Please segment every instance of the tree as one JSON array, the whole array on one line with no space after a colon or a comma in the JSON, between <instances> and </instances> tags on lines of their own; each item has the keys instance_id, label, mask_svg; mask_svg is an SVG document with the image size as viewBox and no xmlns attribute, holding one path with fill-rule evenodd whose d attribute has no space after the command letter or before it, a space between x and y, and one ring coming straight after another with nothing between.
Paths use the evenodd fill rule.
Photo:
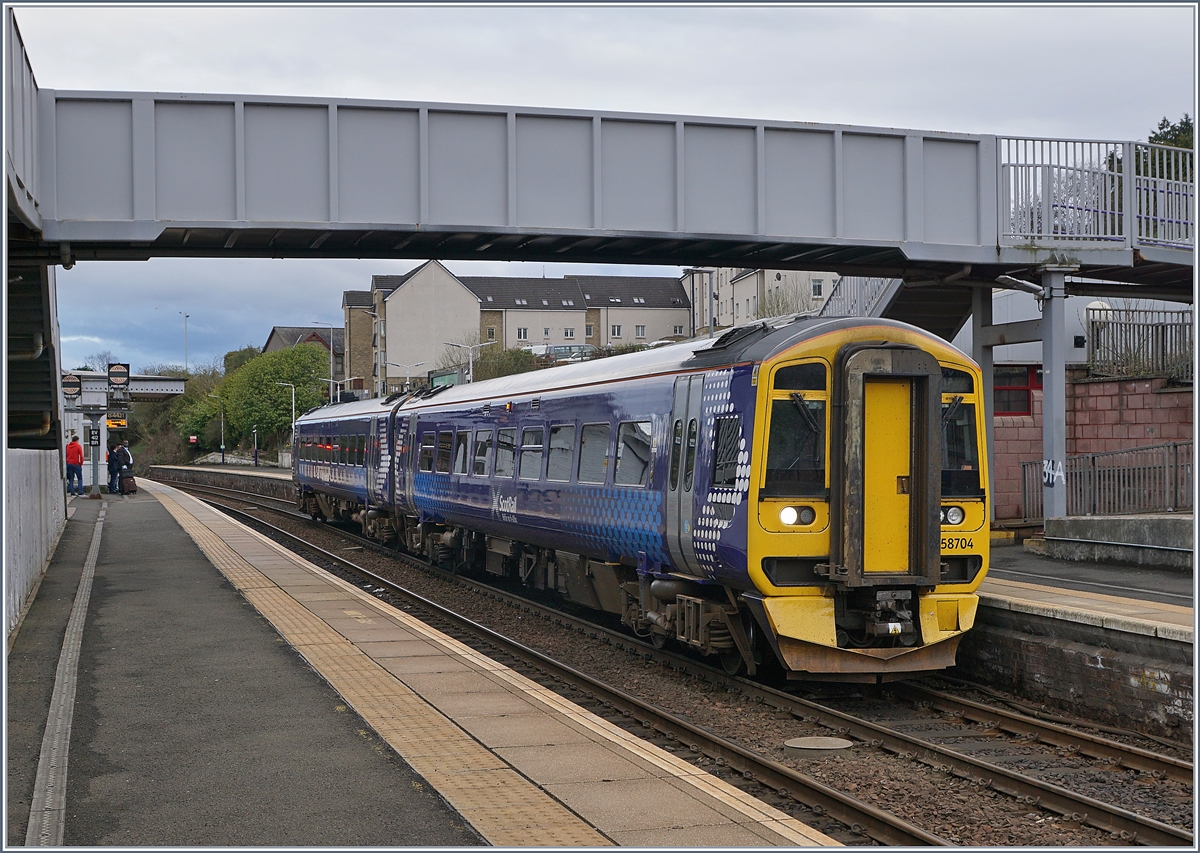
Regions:
<instances>
[{"instance_id":1,"label":"tree","mask_svg":"<svg viewBox=\"0 0 1200 853\"><path fill-rule=\"evenodd\" d=\"M260 446L266 446L265 437L274 435L283 439L291 433L291 390L274 383L287 382L295 386L295 409L297 416L322 403L328 364L328 352L321 344L303 343L297 346L262 355L247 362L221 383L220 396L225 403L226 440L249 439L255 426L260 438Z\"/></svg>"},{"instance_id":2,"label":"tree","mask_svg":"<svg viewBox=\"0 0 1200 853\"><path fill-rule=\"evenodd\" d=\"M224 371L226 375L231 374L250 361L262 354L259 348L254 345L247 345L245 347L225 353L223 361Z\"/></svg>"},{"instance_id":3,"label":"tree","mask_svg":"<svg viewBox=\"0 0 1200 853\"><path fill-rule=\"evenodd\" d=\"M88 355L85 359L83 369L101 372L107 372L109 363L121 363L116 355L109 350L104 350Z\"/></svg>"},{"instance_id":4,"label":"tree","mask_svg":"<svg viewBox=\"0 0 1200 853\"><path fill-rule=\"evenodd\" d=\"M1185 112L1179 122L1171 123L1165 116L1160 120L1156 132L1150 134L1148 139L1149 143L1170 146L1190 150L1194 148L1193 119Z\"/></svg>"},{"instance_id":5,"label":"tree","mask_svg":"<svg viewBox=\"0 0 1200 853\"><path fill-rule=\"evenodd\" d=\"M759 305L758 316L763 319L784 316L812 311L816 307L810 288L797 283L784 282L781 286L767 287Z\"/></svg>"},{"instance_id":6,"label":"tree","mask_svg":"<svg viewBox=\"0 0 1200 853\"><path fill-rule=\"evenodd\" d=\"M476 381L532 371L539 368L538 360L531 351L522 348L506 349L491 346L480 349L475 357L474 368Z\"/></svg>"}]
</instances>

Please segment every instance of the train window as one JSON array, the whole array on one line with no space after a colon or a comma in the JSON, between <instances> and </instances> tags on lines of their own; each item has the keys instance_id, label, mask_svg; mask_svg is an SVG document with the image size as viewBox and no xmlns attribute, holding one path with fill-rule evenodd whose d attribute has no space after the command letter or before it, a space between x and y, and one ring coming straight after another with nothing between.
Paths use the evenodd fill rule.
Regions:
<instances>
[{"instance_id":1,"label":"train window","mask_svg":"<svg viewBox=\"0 0 1200 853\"><path fill-rule=\"evenodd\" d=\"M651 423L647 421L621 423L618 430L617 455L614 481L616 485L627 485L644 486L648 483L651 457Z\"/></svg>"},{"instance_id":2,"label":"train window","mask_svg":"<svg viewBox=\"0 0 1200 853\"><path fill-rule=\"evenodd\" d=\"M975 408L973 404L963 404L959 396L942 406L943 456L942 491L943 497L960 497L977 496L981 494L979 478L978 445L975 423Z\"/></svg>"},{"instance_id":3,"label":"train window","mask_svg":"<svg viewBox=\"0 0 1200 853\"><path fill-rule=\"evenodd\" d=\"M942 367L941 393L945 394L958 393L973 393L974 389L973 378L968 372L952 368Z\"/></svg>"},{"instance_id":4,"label":"train window","mask_svg":"<svg viewBox=\"0 0 1200 853\"><path fill-rule=\"evenodd\" d=\"M488 476L488 465L492 442L492 430L478 430L475 434L473 474L477 476Z\"/></svg>"},{"instance_id":5,"label":"train window","mask_svg":"<svg viewBox=\"0 0 1200 853\"><path fill-rule=\"evenodd\" d=\"M321 436L320 441L320 455L319 460L324 463L329 463L331 460L330 456L331 440L329 436Z\"/></svg>"},{"instance_id":6,"label":"train window","mask_svg":"<svg viewBox=\"0 0 1200 853\"><path fill-rule=\"evenodd\" d=\"M581 443L578 474L578 482L583 483L591 483L602 484L606 482L607 476L609 442L611 431L611 425L606 423L584 425L581 432Z\"/></svg>"},{"instance_id":7,"label":"train window","mask_svg":"<svg viewBox=\"0 0 1200 853\"><path fill-rule=\"evenodd\" d=\"M514 472L516 429L500 429L497 433L496 452L494 468L494 477L512 478Z\"/></svg>"},{"instance_id":8,"label":"train window","mask_svg":"<svg viewBox=\"0 0 1200 853\"><path fill-rule=\"evenodd\" d=\"M575 425L557 425L551 427L550 434L549 453L547 465L547 480L566 482L570 480L571 472L571 465L574 449Z\"/></svg>"},{"instance_id":9,"label":"train window","mask_svg":"<svg viewBox=\"0 0 1200 853\"><path fill-rule=\"evenodd\" d=\"M361 434L358 438L358 445L357 464L361 467L365 467L366 461L366 451L367 437Z\"/></svg>"},{"instance_id":10,"label":"train window","mask_svg":"<svg viewBox=\"0 0 1200 853\"><path fill-rule=\"evenodd\" d=\"M543 430L539 428L523 429L519 471L519 479L534 480L540 479L541 473L543 450Z\"/></svg>"},{"instance_id":11,"label":"train window","mask_svg":"<svg viewBox=\"0 0 1200 853\"><path fill-rule=\"evenodd\" d=\"M778 390L815 390L822 391L826 389L826 368L822 362L790 365L781 368L776 371L774 378L774 388Z\"/></svg>"},{"instance_id":12,"label":"train window","mask_svg":"<svg viewBox=\"0 0 1200 853\"><path fill-rule=\"evenodd\" d=\"M434 460L434 449L436 442L436 435L432 432L427 432L422 435L419 457L418 467L421 472L432 472Z\"/></svg>"},{"instance_id":13,"label":"train window","mask_svg":"<svg viewBox=\"0 0 1200 853\"><path fill-rule=\"evenodd\" d=\"M452 450L454 433L450 431L438 432L438 439L436 461L436 473L450 473Z\"/></svg>"},{"instance_id":14,"label":"train window","mask_svg":"<svg viewBox=\"0 0 1200 853\"><path fill-rule=\"evenodd\" d=\"M772 404L767 456L767 468L763 494L773 496L825 496L825 458L826 402L822 400L805 400L802 394L795 392L786 399L775 399Z\"/></svg>"},{"instance_id":15,"label":"train window","mask_svg":"<svg viewBox=\"0 0 1200 853\"><path fill-rule=\"evenodd\" d=\"M676 420L673 427L671 456L670 467L670 487L672 491L677 489L679 478L680 462L682 453L683 433L683 424L682 420Z\"/></svg>"},{"instance_id":16,"label":"train window","mask_svg":"<svg viewBox=\"0 0 1200 853\"><path fill-rule=\"evenodd\" d=\"M697 419L691 419L688 426L684 482L684 491L692 491L693 483L698 442Z\"/></svg>"},{"instance_id":17,"label":"train window","mask_svg":"<svg viewBox=\"0 0 1200 853\"><path fill-rule=\"evenodd\" d=\"M737 482L738 455L740 450L741 428L739 416L717 418L714 427L714 462L713 487L735 487Z\"/></svg>"},{"instance_id":18,"label":"train window","mask_svg":"<svg viewBox=\"0 0 1200 853\"><path fill-rule=\"evenodd\" d=\"M455 474L467 474L469 471L469 466L470 462L469 458L471 433L468 431L461 431L457 433L454 451L454 465L453 470Z\"/></svg>"},{"instance_id":19,"label":"train window","mask_svg":"<svg viewBox=\"0 0 1200 853\"><path fill-rule=\"evenodd\" d=\"M344 436L337 436L334 439L333 449L334 459L335 464L344 464L346 461L346 440Z\"/></svg>"}]
</instances>

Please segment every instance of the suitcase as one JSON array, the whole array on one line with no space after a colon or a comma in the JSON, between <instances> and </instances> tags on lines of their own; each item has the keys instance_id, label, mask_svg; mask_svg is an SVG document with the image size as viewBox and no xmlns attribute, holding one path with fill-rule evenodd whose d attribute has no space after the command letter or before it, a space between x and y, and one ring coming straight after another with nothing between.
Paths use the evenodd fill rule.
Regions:
<instances>
[{"instance_id":1,"label":"suitcase","mask_svg":"<svg viewBox=\"0 0 1200 853\"><path fill-rule=\"evenodd\" d=\"M120 489L123 494L137 494L137 489L136 480L132 474L122 473L120 476Z\"/></svg>"}]
</instances>

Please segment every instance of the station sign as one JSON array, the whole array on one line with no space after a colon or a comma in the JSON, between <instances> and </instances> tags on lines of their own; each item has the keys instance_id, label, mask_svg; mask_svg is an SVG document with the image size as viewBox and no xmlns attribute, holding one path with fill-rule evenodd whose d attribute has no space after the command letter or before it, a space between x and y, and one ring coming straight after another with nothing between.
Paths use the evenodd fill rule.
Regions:
<instances>
[{"instance_id":1,"label":"station sign","mask_svg":"<svg viewBox=\"0 0 1200 853\"><path fill-rule=\"evenodd\" d=\"M82 382L80 377L76 374L63 374L61 381L62 389L64 396L73 399L79 397L82 391Z\"/></svg>"},{"instance_id":2,"label":"station sign","mask_svg":"<svg viewBox=\"0 0 1200 853\"><path fill-rule=\"evenodd\" d=\"M123 429L127 428L127 419L122 416L110 416L106 420L106 424L109 429Z\"/></svg>"},{"instance_id":3,"label":"station sign","mask_svg":"<svg viewBox=\"0 0 1200 853\"><path fill-rule=\"evenodd\" d=\"M101 432L98 428L84 427L85 437L89 446L97 448L101 446Z\"/></svg>"},{"instance_id":4,"label":"station sign","mask_svg":"<svg viewBox=\"0 0 1200 853\"><path fill-rule=\"evenodd\" d=\"M125 389L129 387L130 371L130 365L126 363L110 363L107 370L108 382L111 388L118 389Z\"/></svg>"}]
</instances>

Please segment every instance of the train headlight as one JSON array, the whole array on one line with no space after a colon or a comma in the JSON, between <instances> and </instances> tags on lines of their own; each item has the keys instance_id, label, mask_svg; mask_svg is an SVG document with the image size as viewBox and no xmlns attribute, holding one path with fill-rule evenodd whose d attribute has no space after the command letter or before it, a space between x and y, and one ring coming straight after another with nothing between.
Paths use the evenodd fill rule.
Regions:
<instances>
[{"instance_id":1,"label":"train headlight","mask_svg":"<svg viewBox=\"0 0 1200 853\"><path fill-rule=\"evenodd\" d=\"M952 506L943 509L942 513L943 517L943 522L950 525L957 525L962 523L965 517L964 511L960 507Z\"/></svg>"},{"instance_id":2,"label":"train headlight","mask_svg":"<svg viewBox=\"0 0 1200 853\"><path fill-rule=\"evenodd\" d=\"M816 514L813 508L805 506L801 507L787 506L780 511L780 521L785 525L810 525L816 520Z\"/></svg>"}]
</instances>

